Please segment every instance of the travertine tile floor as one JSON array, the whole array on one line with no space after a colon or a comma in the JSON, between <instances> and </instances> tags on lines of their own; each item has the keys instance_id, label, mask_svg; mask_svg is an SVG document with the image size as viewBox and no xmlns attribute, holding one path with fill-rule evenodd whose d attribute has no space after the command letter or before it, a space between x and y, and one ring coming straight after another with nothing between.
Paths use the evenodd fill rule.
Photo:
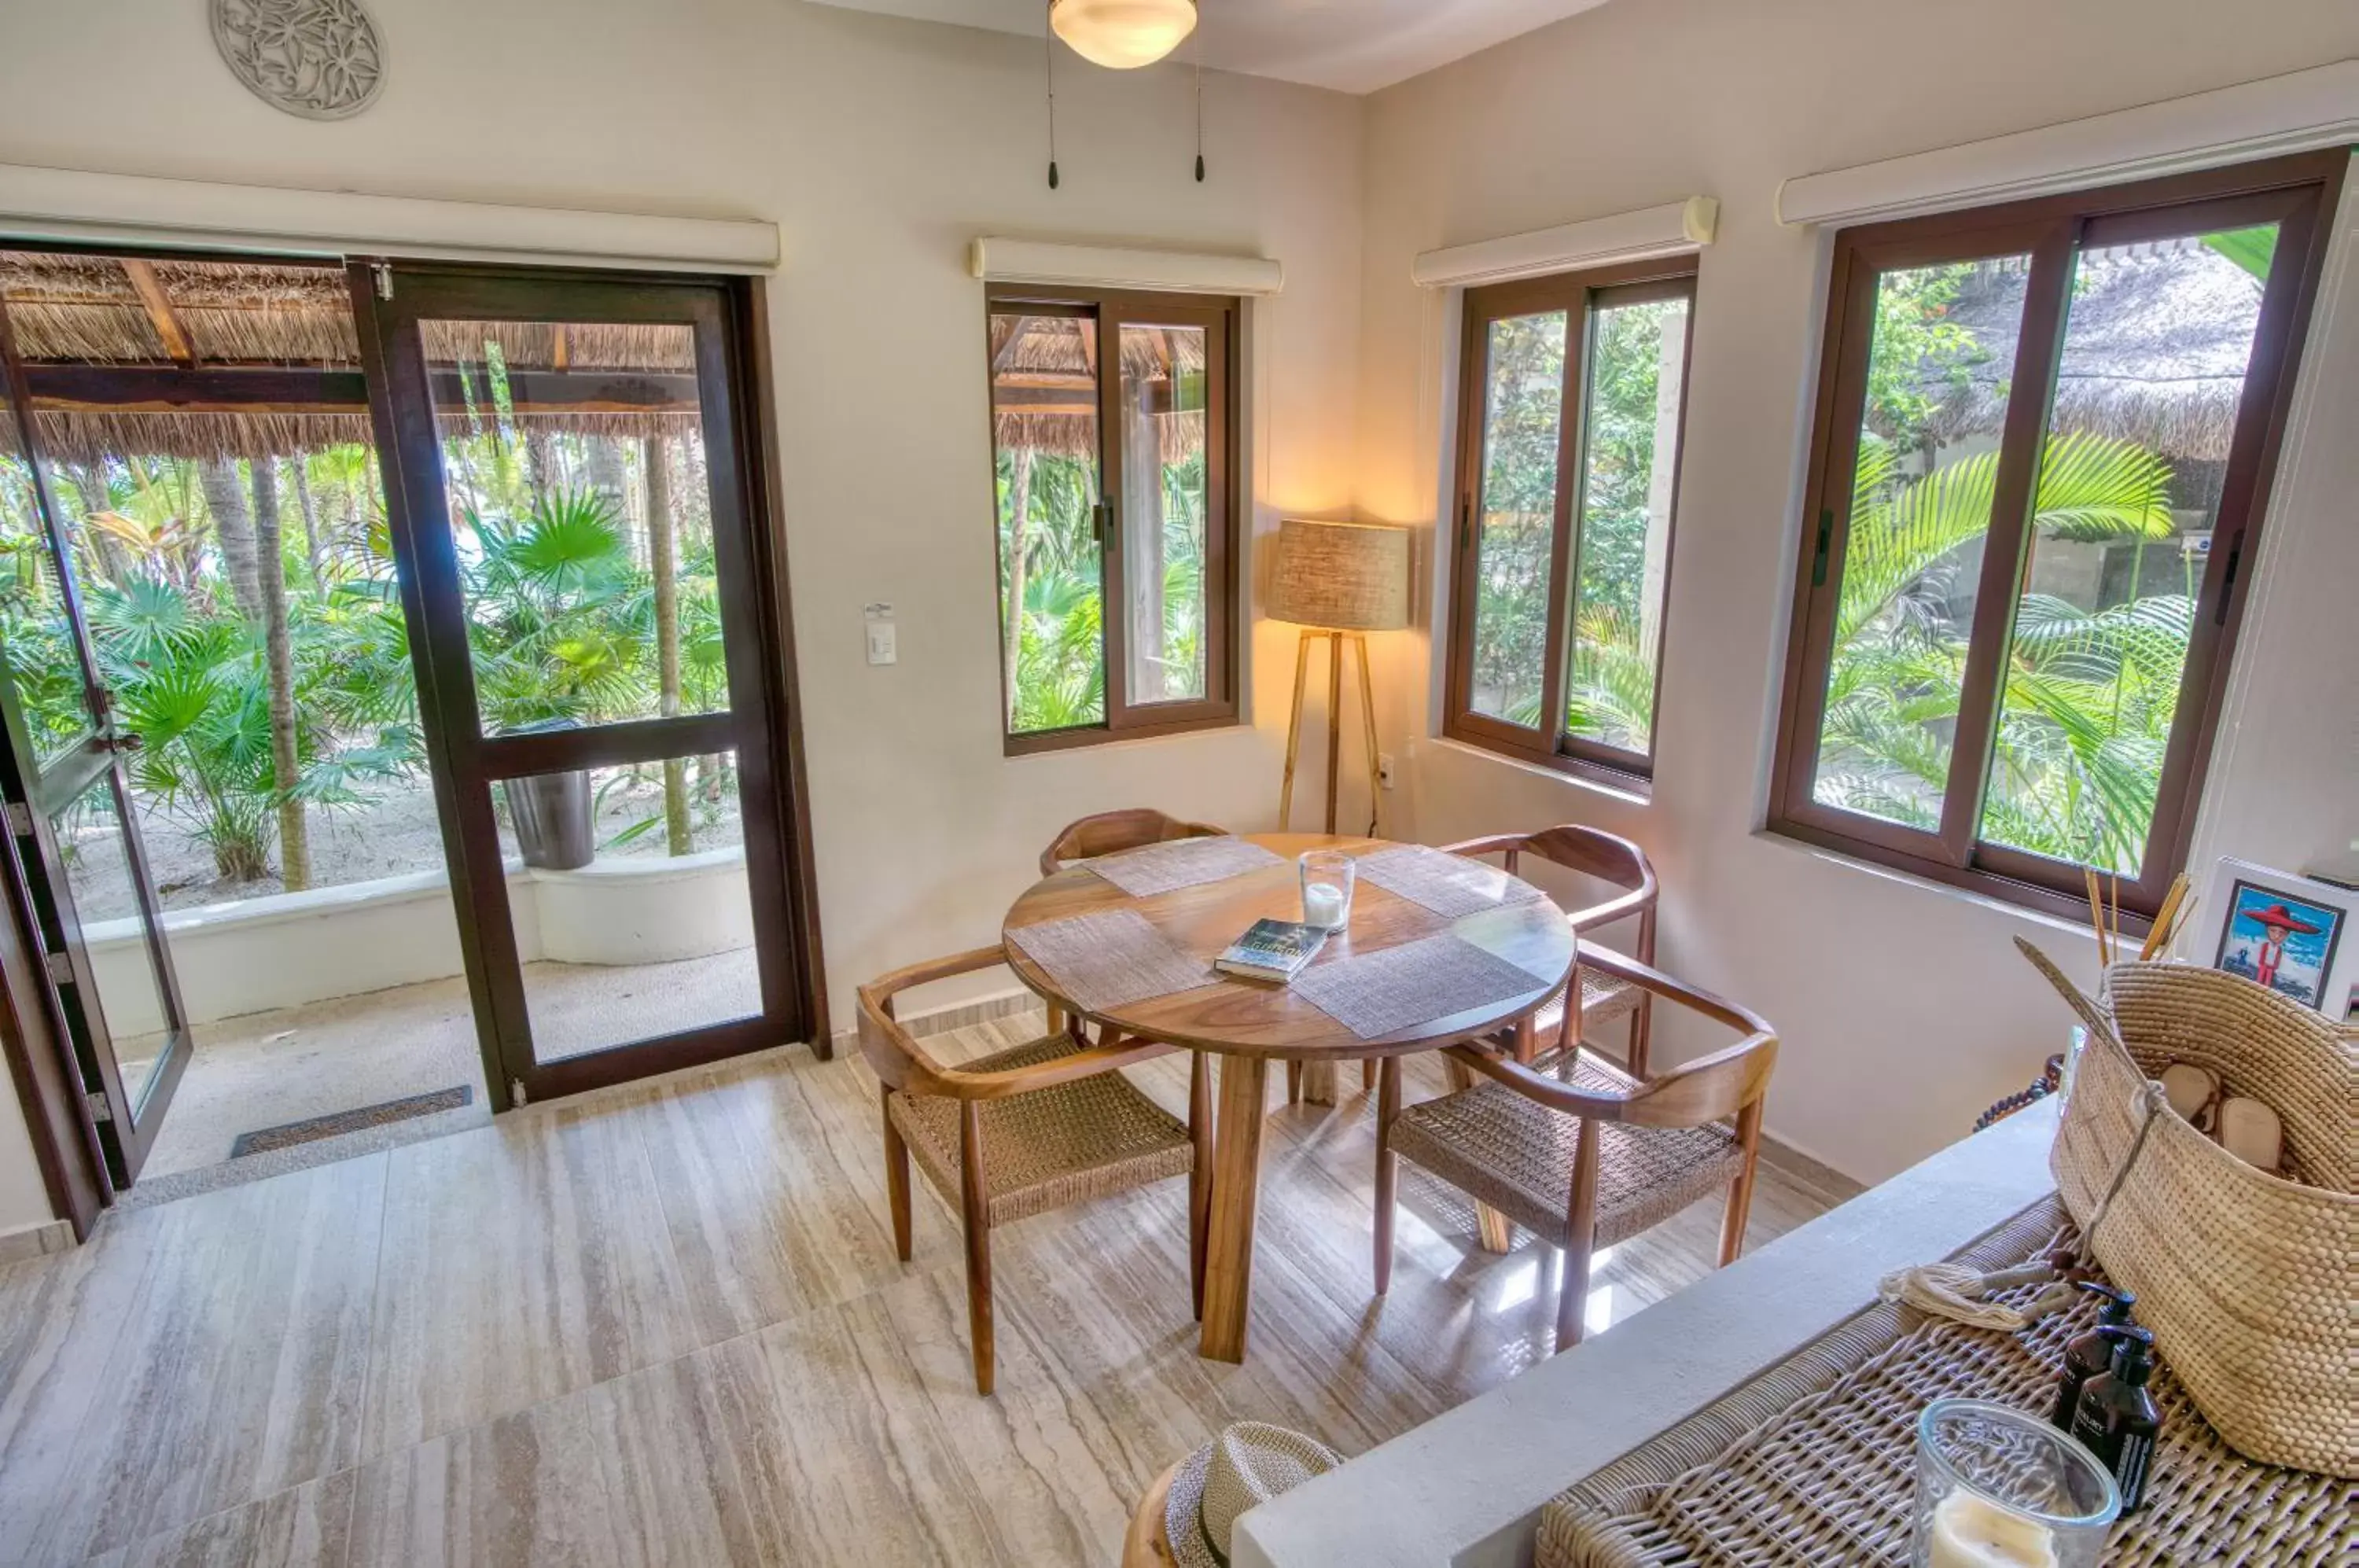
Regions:
<instances>
[{"instance_id":1,"label":"travertine tile floor","mask_svg":"<svg viewBox=\"0 0 2359 1568\"><path fill-rule=\"evenodd\" d=\"M1384 1302L1369 1294L1370 1097L1271 1112L1249 1357L1241 1367L1200 1361L1188 1306L1184 1187L1180 1183L1021 1223L996 1235L999 1394L972 1392L955 1217L930 1194L919 1197L914 1262L892 1255L872 1076L853 1059L821 1064L795 1048L658 1083L515 1114L490 1126L109 1217L89 1246L0 1270L0 1562L130 1564L756 1563L1110 1565L1133 1501L1161 1466L1231 1419L1272 1419L1357 1453L1504 1379L1545 1352L1553 1312L1552 1254L1530 1244L1498 1258L1473 1249L1472 1212L1407 1167L1400 1261ZM1694 1279L1710 1265L1718 1208L1709 1203L1609 1255L1595 1275L1592 1323L1619 1320ZM1765 1166L1750 1236L1756 1247L1839 1198ZM975 1054L1025 1037L1021 1018L937 1037L943 1055ZM1142 1070L1157 1097L1184 1107L1182 1058ZM1410 1094L1440 1091L1431 1062L1414 1064Z\"/></svg>"}]
</instances>

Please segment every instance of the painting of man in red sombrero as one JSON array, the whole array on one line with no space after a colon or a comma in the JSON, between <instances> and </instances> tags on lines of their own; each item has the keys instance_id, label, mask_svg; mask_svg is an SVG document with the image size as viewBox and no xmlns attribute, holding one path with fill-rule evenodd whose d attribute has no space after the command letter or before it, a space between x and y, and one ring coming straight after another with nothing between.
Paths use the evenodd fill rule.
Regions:
<instances>
[{"instance_id":1,"label":"painting of man in red sombrero","mask_svg":"<svg viewBox=\"0 0 2359 1568\"><path fill-rule=\"evenodd\" d=\"M2344 911L2331 906L2312 904L2260 885L2238 880L2234 884L2232 909L2224 927L2215 967L2245 976L2313 1008L2321 1007Z\"/></svg>"}]
</instances>

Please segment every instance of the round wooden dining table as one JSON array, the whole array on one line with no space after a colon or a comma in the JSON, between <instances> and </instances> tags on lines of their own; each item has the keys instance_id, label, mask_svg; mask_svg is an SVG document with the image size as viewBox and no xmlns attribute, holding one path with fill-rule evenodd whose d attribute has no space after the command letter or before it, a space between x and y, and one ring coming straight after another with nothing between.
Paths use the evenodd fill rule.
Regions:
<instances>
[{"instance_id":1,"label":"round wooden dining table","mask_svg":"<svg viewBox=\"0 0 2359 1568\"><path fill-rule=\"evenodd\" d=\"M1027 987L1059 1008L1119 1034L1211 1054L1218 1060L1218 1109L1200 1354L1210 1359L1241 1363L1245 1349L1267 1069L1272 1061L1328 1065L1432 1050L1508 1028L1530 1018L1562 990L1572 970L1576 936L1563 911L1545 894L1451 920L1360 877L1346 929L1333 934L1313 962L1313 967L1448 932L1506 960L1535 976L1530 991L1365 1040L1284 985L1225 976L1201 986L1096 1011L1080 1007L1016 940L1004 942L1009 966ZM1115 909L1136 910L1169 940L1208 964L1259 918L1301 919L1297 856L1312 849L1338 849L1360 857L1397 845L1382 839L1301 833L1245 835L1282 860L1217 881L1136 898L1077 863L1038 882L1013 904L1003 931Z\"/></svg>"}]
</instances>

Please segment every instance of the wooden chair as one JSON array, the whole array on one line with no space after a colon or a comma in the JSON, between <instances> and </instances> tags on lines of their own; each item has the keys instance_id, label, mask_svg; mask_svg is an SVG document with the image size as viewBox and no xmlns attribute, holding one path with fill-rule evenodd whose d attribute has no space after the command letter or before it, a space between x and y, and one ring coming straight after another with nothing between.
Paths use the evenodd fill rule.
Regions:
<instances>
[{"instance_id":1,"label":"wooden chair","mask_svg":"<svg viewBox=\"0 0 2359 1568\"><path fill-rule=\"evenodd\" d=\"M1072 862L1160 843L1190 838L1227 836L1228 830L1208 823L1180 821L1151 808L1131 808L1094 814L1069 823L1041 853L1038 868L1043 878L1053 875ZM1049 1006L1047 1019L1051 1032L1070 1027L1060 1007Z\"/></svg>"},{"instance_id":2,"label":"wooden chair","mask_svg":"<svg viewBox=\"0 0 2359 1568\"><path fill-rule=\"evenodd\" d=\"M1041 877L1051 876L1071 862L1180 839L1226 836L1229 830L1211 824L1178 820L1154 809L1134 808L1094 814L1068 824L1041 853L1039 864Z\"/></svg>"},{"instance_id":3,"label":"wooden chair","mask_svg":"<svg viewBox=\"0 0 2359 1568\"><path fill-rule=\"evenodd\" d=\"M897 970L858 988L858 1040L882 1083L882 1115L889 1203L897 1250L903 1262L911 1258L910 1154L943 1197L960 1207L964 1235L973 1357L978 1391L988 1396L995 1384L989 1235L991 1227L1088 1198L1111 1195L1170 1177L1190 1177L1191 1294L1197 1317L1201 1316L1212 1163L1210 1076L1205 1056L1192 1058L1189 1123L1182 1125L1120 1075L1119 1070L1170 1052L1169 1045L1124 1040L1111 1029L1093 1046L1061 1030L953 1067L936 1062L896 1019L894 997L911 987L1002 964L1004 949L994 946Z\"/></svg>"},{"instance_id":4,"label":"wooden chair","mask_svg":"<svg viewBox=\"0 0 2359 1568\"><path fill-rule=\"evenodd\" d=\"M1581 824L1562 824L1529 833L1493 835L1445 846L1445 852L1470 857L1499 854L1508 873L1517 873L1522 855L1528 855L1628 890L1621 896L1572 912L1568 917L1577 931L1584 932L1634 915L1638 919L1634 955L1642 965L1654 964L1658 882L1647 855L1637 844L1617 835ZM1646 990L1577 961L1573 990L1581 996L1581 1040L1593 1042L1600 1026L1625 1017L1631 1020L1625 1066L1636 1078L1647 1074L1651 1004ZM1561 1006L1551 1003L1522 1032L1524 1060L1530 1060L1531 1042L1560 1031Z\"/></svg>"},{"instance_id":5,"label":"wooden chair","mask_svg":"<svg viewBox=\"0 0 2359 1568\"><path fill-rule=\"evenodd\" d=\"M1386 1057L1379 1069L1374 1281L1380 1296L1389 1288L1397 1156L1410 1159L1566 1252L1555 1335L1560 1351L1580 1341L1593 1251L1636 1235L1724 1185L1727 1194L1718 1256L1723 1267L1741 1252L1756 1172L1763 1105L1777 1051L1776 1033L1762 1018L1607 950L1582 943L1581 963L1745 1033L1741 1042L1654 1077L1638 1078L1580 1051L1576 1015L1567 1018L1554 1076L1491 1040L1448 1048L1448 1055L1490 1081L1401 1110L1399 1060Z\"/></svg>"}]
</instances>

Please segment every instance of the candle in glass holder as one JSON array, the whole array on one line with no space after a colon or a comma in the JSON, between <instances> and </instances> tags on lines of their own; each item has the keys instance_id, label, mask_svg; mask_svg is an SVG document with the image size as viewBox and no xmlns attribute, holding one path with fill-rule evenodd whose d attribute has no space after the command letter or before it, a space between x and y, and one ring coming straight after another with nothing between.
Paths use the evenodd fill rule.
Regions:
<instances>
[{"instance_id":1,"label":"candle in glass holder","mask_svg":"<svg viewBox=\"0 0 2359 1568\"><path fill-rule=\"evenodd\" d=\"M1332 930L1341 924L1343 919L1344 898L1342 889L1332 885L1313 883L1305 887L1302 892L1305 924Z\"/></svg>"},{"instance_id":2,"label":"candle in glass holder","mask_svg":"<svg viewBox=\"0 0 2359 1568\"><path fill-rule=\"evenodd\" d=\"M1943 1497L1934 1509L1925 1543L1924 1568L2058 1568L2054 1534L2041 1522L1968 1490L1957 1490Z\"/></svg>"}]
</instances>

